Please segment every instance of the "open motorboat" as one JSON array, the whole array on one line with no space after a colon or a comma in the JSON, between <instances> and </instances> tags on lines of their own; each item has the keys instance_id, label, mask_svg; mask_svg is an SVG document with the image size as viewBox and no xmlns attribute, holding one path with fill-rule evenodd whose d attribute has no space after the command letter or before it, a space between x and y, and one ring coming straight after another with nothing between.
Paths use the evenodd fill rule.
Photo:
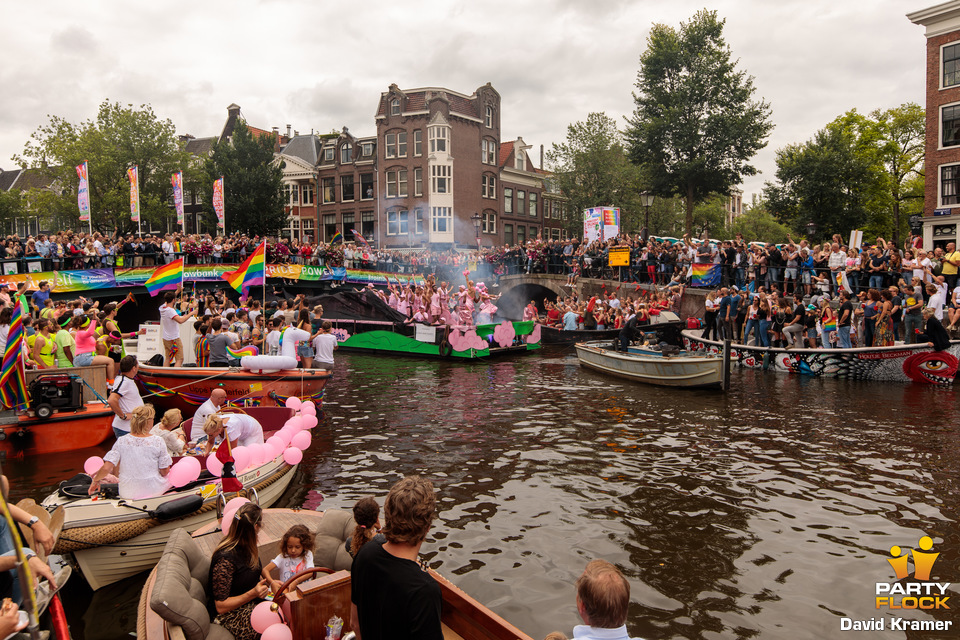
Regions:
<instances>
[{"instance_id":1,"label":"open motorboat","mask_svg":"<svg viewBox=\"0 0 960 640\"><path fill-rule=\"evenodd\" d=\"M652 385L690 388L721 387L723 382L723 359L715 354L699 357L680 352L676 349L664 350L658 353L632 348L625 353L612 349L609 341L602 342L580 343L575 346L580 364L585 367L623 378Z\"/></svg>"}]
</instances>

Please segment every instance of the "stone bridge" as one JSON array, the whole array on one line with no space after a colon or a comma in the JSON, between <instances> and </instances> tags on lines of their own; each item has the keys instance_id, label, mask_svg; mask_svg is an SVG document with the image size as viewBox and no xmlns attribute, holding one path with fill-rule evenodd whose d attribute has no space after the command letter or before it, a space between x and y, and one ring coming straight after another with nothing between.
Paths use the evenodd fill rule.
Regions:
<instances>
[{"instance_id":1,"label":"stone bridge","mask_svg":"<svg viewBox=\"0 0 960 640\"><path fill-rule=\"evenodd\" d=\"M574 290L581 299L587 299L592 296L613 293L621 283L609 280L580 278L573 288L565 284L568 278L564 275L534 274L519 274L501 277L499 286L490 287L492 293L501 293L501 298L496 302L503 317L521 319L523 307L532 300L543 310L545 300L553 300L558 296L569 296ZM686 289L681 306L681 318L691 316L702 317L704 312L704 301L707 290ZM638 285L631 283L622 283L618 294L622 297L636 294ZM650 289L650 285L639 285L641 289Z\"/></svg>"}]
</instances>

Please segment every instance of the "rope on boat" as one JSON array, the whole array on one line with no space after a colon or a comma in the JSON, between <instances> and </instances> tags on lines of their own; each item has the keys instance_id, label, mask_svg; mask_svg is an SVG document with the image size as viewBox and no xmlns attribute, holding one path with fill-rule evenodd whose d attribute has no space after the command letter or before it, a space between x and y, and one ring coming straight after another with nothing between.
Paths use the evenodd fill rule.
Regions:
<instances>
[{"instance_id":1,"label":"rope on boat","mask_svg":"<svg viewBox=\"0 0 960 640\"><path fill-rule=\"evenodd\" d=\"M113 524L75 528L67 530L72 537L61 534L56 543L53 553L64 554L87 549L102 547L135 548L159 546L165 545L167 542L131 544L117 544L135 537L160 524L166 524L154 518L142 518L135 520ZM259 491L270 486L292 470L294 466L287 466L251 487ZM216 501L209 501L196 511L179 520L216 510Z\"/></svg>"}]
</instances>

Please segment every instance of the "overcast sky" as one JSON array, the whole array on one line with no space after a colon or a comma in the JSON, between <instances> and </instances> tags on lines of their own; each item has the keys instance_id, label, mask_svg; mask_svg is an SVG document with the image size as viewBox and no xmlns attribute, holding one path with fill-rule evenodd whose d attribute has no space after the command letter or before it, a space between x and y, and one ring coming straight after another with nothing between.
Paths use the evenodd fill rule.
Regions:
<instances>
[{"instance_id":1,"label":"overcast sky","mask_svg":"<svg viewBox=\"0 0 960 640\"><path fill-rule=\"evenodd\" d=\"M134 2L3 1L0 15L0 168L16 168L10 156L21 151L30 134L53 113L76 123L94 117L102 100L151 104L158 117L172 119L180 133L218 136L226 117L226 107L235 101L251 126L326 131L347 126L357 136L375 133L374 113L380 93L393 82L404 88L439 86L467 94L489 81L502 94L502 139L525 138L536 163L539 146L563 140L567 125L600 110L620 120L633 111L632 90L651 23L678 25L704 6L687 0L594 0L371 2L363 0ZM909 22L905 14L936 2L899 0L730 0L710 3L726 21L725 35L742 68L755 77L757 95L771 103L775 128L766 147L754 160L761 173L743 184L747 199L775 176L774 150L805 139L851 107L864 112L912 101L924 104L924 29Z\"/></svg>"}]
</instances>

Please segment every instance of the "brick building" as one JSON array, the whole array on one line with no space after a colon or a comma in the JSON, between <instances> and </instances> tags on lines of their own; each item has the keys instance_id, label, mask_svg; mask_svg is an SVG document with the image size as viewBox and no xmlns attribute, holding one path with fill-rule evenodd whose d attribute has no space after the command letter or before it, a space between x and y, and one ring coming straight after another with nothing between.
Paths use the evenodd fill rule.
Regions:
<instances>
[{"instance_id":1,"label":"brick building","mask_svg":"<svg viewBox=\"0 0 960 640\"><path fill-rule=\"evenodd\" d=\"M505 142L501 145L499 163L502 193L502 243L507 244L522 243L542 235L543 227L543 177L531 163L527 150L531 148L521 137L514 141Z\"/></svg>"},{"instance_id":2,"label":"brick building","mask_svg":"<svg viewBox=\"0 0 960 640\"><path fill-rule=\"evenodd\" d=\"M377 137L356 138L345 126L340 134L328 136L323 140L318 166L318 190L320 205L319 240L329 242L339 230L346 242L354 240L354 229L370 242L377 238L380 232L378 223L377 150Z\"/></svg>"},{"instance_id":3,"label":"brick building","mask_svg":"<svg viewBox=\"0 0 960 640\"><path fill-rule=\"evenodd\" d=\"M924 247L944 247L948 242L958 242L958 224L960 220L960 0L953 0L906 15L912 22L926 27L926 130L925 153L925 190L922 235Z\"/></svg>"}]
</instances>

